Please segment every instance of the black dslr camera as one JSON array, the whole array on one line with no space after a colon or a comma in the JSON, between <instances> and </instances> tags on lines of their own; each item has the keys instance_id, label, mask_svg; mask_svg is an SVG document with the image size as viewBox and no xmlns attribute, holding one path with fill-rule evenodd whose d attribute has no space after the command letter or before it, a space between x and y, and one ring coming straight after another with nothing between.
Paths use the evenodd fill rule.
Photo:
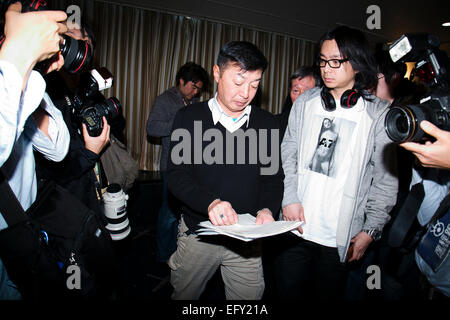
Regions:
<instances>
[{"instance_id":1,"label":"black dslr camera","mask_svg":"<svg viewBox=\"0 0 450 320\"><path fill-rule=\"evenodd\" d=\"M81 75L80 83L75 94L71 97L66 96L67 103L72 109L72 113L79 124L84 123L90 136L96 137L100 135L103 129L103 121L102 117L104 116L110 125L112 120L122 113L122 107L118 99L114 97L106 99L100 92L100 91L111 87L113 82L113 75L105 68L97 68Z\"/></svg>"},{"instance_id":2,"label":"black dslr camera","mask_svg":"<svg viewBox=\"0 0 450 320\"><path fill-rule=\"evenodd\" d=\"M419 105L393 106L386 115L385 122L385 130L390 139L398 143L413 141L414 142L419 142L432 140L432 137L426 134L420 127L420 121L427 120L443 130L450 131L450 103L449 80L450 65L448 57L443 51L438 49L440 44L439 40L436 36L428 34L405 34L391 45L389 51L391 58L393 62L416 62L413 72L430 90L429 94L421 100Z\"/></svg>"},{"instance_id":3,"label":"black dslr camera","mask_svg":"<svg viewBox=\"0 0 450 320\"><path fill-rule=\"evenodd\" d=\"M85 40L76 40L66 35L62 35L63 40L60 46L60 52L64 59L64 69L71 73L75 73L83 71L89 64L93 54L92 49ZM7 8L12 4L20 1L22 5L22 12L27 12L51 10L47 5L47 1L41 1L33 0L35 1L19 0L8 0L6 1L2 1L2 12L6 12ZM47 70L53 60L57 58L57 54L56 56L36 64L35 69L43 74ZM5 38L5 35L0 35L0 48Z\"/></svg>"}]
</instances>

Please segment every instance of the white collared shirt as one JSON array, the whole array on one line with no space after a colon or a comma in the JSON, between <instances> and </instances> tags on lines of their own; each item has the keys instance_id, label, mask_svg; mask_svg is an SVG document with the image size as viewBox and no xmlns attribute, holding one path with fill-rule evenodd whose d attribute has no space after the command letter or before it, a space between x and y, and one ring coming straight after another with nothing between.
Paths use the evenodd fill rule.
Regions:
<instances>
[{"instance_id":1,"label":"white collared shirt","mask_svg":"<svg viewBox=\"0 0 450 320\"><path fill-rule=\"evenodd\" d=\"M21 88L23 81L14 65L0 60L0 165L9 184L24 210L27 210L36 198L37 186L33 149L37 150L48 159L55 161L61 161L68 152L70 137L69 133L61 113L54 105L50 98L45 92L45 81L39 73L32 71L29 77L23 95ZM38 129L31 115L39 105L49 114L49 131L50 139ZM0 230L7 225L0 212Z\"/></svg>"},{"instance_id":2,"label":"white collared shirt","mask_svg":"<svg viewBox=\"0 0 450 320\"><path fill-rule=\"evenodd\" d=\"M215 126L219 122L231 133L242 127L246 123L247 127L248 125L249 119L251 111L251 105L246 106L246 107L238 118L234 119L230 116L225 113L222 108L219 104L217 100L217 92L215 97L208 101L208 105L212 114L213 122Z\"/></svg>"}]
</instances>

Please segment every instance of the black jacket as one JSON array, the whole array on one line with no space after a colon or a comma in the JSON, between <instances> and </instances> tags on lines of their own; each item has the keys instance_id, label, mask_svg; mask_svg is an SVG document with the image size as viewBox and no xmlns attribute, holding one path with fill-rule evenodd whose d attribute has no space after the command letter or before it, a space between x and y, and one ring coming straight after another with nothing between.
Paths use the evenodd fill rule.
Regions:
<instances>
[{"instance_id":1,"label":"black jacket","mask_svg":"<svg viewBox=\"0 0 450 320\"><path fill-rule=\"evenodd\" d=\"M70 134L70 141L69 150L66 157L60 162L53 162L46 159L39 154L35 152L37 177L38 181L49 179L53 180L58 184L68 190L84 204L97 213L102 213L96 190L97 184L97 179L93 170L96 163L99 159L99 155L85 148L84 140L79 132L79 126L74 120L70 109L66 103L63 95L71 94L70 90L65 86L64 81L56 72L47 76L46 78L48 93L55 105L62 113Z\"/></svg>"}]
</instances>

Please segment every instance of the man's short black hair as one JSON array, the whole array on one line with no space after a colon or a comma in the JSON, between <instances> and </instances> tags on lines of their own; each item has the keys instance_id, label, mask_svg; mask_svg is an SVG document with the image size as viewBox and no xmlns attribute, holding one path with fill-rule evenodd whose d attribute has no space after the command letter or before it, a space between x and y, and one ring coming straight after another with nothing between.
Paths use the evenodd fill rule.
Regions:
<instances>
[{"instance_id":1,"label":"man's short black hair","mask_svg":"<svg viewBox=\"0 0 450 320\"><path fill-rule=\"evenodd\" d=\"M394 77L399 77L403 78L406 72L406 65L403 63L394 63L391 58L389 52L381 48L377 48L374 55L376 61L377 67L377 72L382 73L385 78L386 84L390 84Z\"/></svg>"},{"instance_id":2,"label":"man's short black hair","mask_svg":"<svg viewBox=\"0 0 450 320\"><path fill-rule=\"evenodd\" d=\"M225 66L230 62L237 63L242 70L251 71L259 70L261 69L263 73L268 66L268 62L263 53L252 43L244 41L233 41L229 42L222 47L218 55L217 64L221 70Z\"/></svg>"},{"instance_id":3,"label":"man's short black hair","mask_svg":"<svg viewBox=\"0 0 450 320\"><path fill-rule=\"evenodd\" d=\"M186 62L178 71L176 77L176 84L179 85L179 81L181 78L185 82L193 81L193 83L197 83L200 80L203 84L203 90L208 90L209 84L209 76L207 72L204 68L197 64L193 62Z\"/></svg>"},{"instance_id":4,"label":"man's short black hair","mask_svg":"<svg viewBox=\"0 0 450 320\"><path fill-rule=\"evenodd\" d=\"M319 55L324 41L329 40L335 40L343 59L348 59L352 66L353 70L358 71L355 77L355 83L354 88L364 96L367 95L365 91L375 88L377 84L377 75L376 64L374 59L368 42L362 31L345 26L338 26L321 37L319 44Z\"/></svg>"},{"instance_id":5,"label":"man's short black hair","mask_svg":"<svg viewBox=\"0 0 450 320\"><path fill-rule=\"evenodd\" d=\"M92 45L92 49L94 52L96 45L96 40L94 32L92 30L88 24L83 20L81 20L80 31L82 33L83 37L88 37L91 41Z\"/></svg>"},{"instance_id":6,"label":"man's short black hair","mask_svg":"<svg viewBox=\"0 0 450 320\"><path fill-rule=\"evenodd\" d=\"M321 82L320 78L314 67L308 66L303 66L294 71L294 72L290 77L289 86L289 90L293 89L292 88L292 80L300 78L301 80L305 77L309 77L310 76L314 78L315 82L315 86L318 86Z\"/></svg>"}]
</instances>

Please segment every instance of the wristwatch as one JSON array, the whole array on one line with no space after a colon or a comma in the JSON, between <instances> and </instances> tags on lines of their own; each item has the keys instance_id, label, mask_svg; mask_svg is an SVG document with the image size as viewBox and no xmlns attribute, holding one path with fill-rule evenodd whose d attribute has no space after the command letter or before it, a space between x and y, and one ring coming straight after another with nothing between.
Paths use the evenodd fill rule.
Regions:
<instances>
[{"instance_id":1,"label":"wristwatch","mask_svg":"<svg viewBox=\"0 0 450 320\"><path fill-rule=\"evenodd\" d=\"M374 241L376 241L380 239L382 234L381 230L375 229L363 229L362 231L366 233L373 238Z\"/></svg>"}]
</instances>

